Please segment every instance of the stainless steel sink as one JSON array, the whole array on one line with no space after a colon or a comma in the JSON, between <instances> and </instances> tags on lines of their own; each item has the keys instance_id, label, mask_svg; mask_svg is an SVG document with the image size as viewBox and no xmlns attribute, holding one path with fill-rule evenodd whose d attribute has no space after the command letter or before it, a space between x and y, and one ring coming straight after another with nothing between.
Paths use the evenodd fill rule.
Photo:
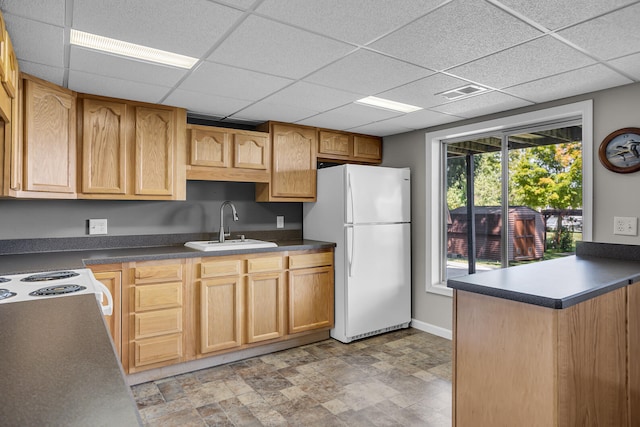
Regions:
<instances>
[{"instance_id":1,"label":"stainless steel sink","mask_svg":"<svg viewBox=\"0 0 640 427\"><path fill-rule=\"evenodd\" d=\"M255 249L262 248L277 247L276 243L272 242L250 239L227 239L223 243L216 241L193 241L185 243L185 246L202 251L215 251L234 250Z\"/></svg>"}]
</instances>

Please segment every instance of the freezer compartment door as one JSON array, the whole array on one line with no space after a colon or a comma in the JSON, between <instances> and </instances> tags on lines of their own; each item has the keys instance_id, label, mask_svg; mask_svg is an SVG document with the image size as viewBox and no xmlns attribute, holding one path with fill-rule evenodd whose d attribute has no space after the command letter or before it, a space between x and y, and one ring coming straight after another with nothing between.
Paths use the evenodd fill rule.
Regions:
<instances>
[{"instance_id":1,"label":"freezer compartment door","mask_svg":"<svg viewBox=\"0 0 640 427\"><path fill-rule=\"evenodd\" d=\"M346 223L353 224L382 223L393 223L410 222L410 170L406 168L392 168L356 165L348 165L345 169L346 199Z\"/></svg>"},{"instance_id":2,"label":"freezer compartment door","mask_svg":"<svg viewBox=\"0 0 640 427\"><path fill-rule=\"evenodd\" d=\"M411 273L410 224L381 224L377 225L345 226L345 252L346 264L344 268L346 292L345 316L346 336L352 337L409 322L411 318Z\"/></svg>"}]
</instances>

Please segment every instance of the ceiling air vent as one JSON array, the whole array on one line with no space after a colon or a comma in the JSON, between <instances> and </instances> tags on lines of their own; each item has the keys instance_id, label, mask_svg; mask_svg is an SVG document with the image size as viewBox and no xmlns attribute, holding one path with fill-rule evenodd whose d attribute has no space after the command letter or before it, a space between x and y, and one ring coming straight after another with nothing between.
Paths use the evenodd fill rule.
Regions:
<instances>
[{"instance_id":1,"label":"ceiling air vent","mask_svg":"<svg viewBox=\"0 0 640 427\"><path fill-rule=\"evenodd\" d=\"M486 88L481 86L475 85L470 84L456 89L450 90L440 94L449 100L455 100L464 97L483 92L489 90Z\"/></svg>"}]
</instances>

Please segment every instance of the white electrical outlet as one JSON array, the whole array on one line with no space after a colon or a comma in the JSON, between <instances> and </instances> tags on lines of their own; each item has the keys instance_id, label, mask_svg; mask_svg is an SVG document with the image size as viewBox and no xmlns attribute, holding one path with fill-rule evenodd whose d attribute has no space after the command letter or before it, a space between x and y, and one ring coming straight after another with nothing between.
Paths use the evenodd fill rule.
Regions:
<instances>
[{"instance_id":1,"label":"white electrical outlet","mask_svg":"<svg viewBox=\"0 0 640 427\"><path fill-rule=\"evenodd\" d=\"M92 235L106 235L107 233L107 219L89 219L89 234Z\"/></svg>"},{"instance_id":2,"label":"white electrical outlet","mask_svg":"<svg viewBox=\"0 0 640 427\"><path fill-rule=\"evenodd\" d=\"M618 235L622 235L637 236L637 217L614 217L614 234Z\"/></svg>"},{"instance_id":3,"label":"white electrical outlet","mask_svg":"<svg viewBox=\"0 0 640 427\"><path fill-rule=\"evenodd\" d=\"M281 229L284 228L284 216L282 216L278 215L277 217L276 215L276 227L277 229Z\"/></svg>"}]
</instances>

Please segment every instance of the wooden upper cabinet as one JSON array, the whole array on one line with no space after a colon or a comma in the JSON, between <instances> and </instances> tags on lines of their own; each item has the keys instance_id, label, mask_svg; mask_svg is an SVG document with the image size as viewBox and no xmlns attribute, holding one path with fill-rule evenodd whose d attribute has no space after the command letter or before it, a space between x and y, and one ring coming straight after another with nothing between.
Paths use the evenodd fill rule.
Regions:
<instances>
[{"instance_id":1,"label":"wooden upper cabinet","mask_svg":"<svg viewBox=\"0 0 640 427\"><path fill-rule=\"evenodd\" d=\"M382 140L378 137L320 129L318 143L318 160L324 160L348 163L362 163L377 164L382 162Z\"/></svg>"},{"instance_id":2,"label":"wooden upper cabinet","mask_svg":"<svg viewBox=\"0 0 640 427\"><path fill-rule=\"evenodd\" d=\"M166 200L184 200L186 193L186 183L184 171L184 127L186 123L186 115L183 109L158 106L110 98L81 95L79 104L81 112L78 124L79 133L82 137L80 159L82 166L79 176L81 183L81 198Z\"/></svg>"},{"instance_id":3,"label":"wooden upper cabinet","mask_svg":"<svg viewBox=\"0 0 640 427\"><path fill-rule=\"evenodd\" d=\"M100 101L88 98L83 100L82 158L82 193L91 193L126 194L126 115L127 109L126 104L119 102Z\"/></svg>"},{"instance_id":4,"label":"wooden upper cabinet","mask_svg":"<svg viewBox=\"0 0 640 427\"><path fill-rule=\"evenodd\" d=\"M2 67L3 71L2 76L2 83L7 94L12 98L16 97L18 84L19 74L18 63L15 52L12 45L11 40L6 30L4 30L4 36L2 42L3 45L1 55Z\"/></svg>"},{"instance_id":5,"label":"wooden upper cabinet","mask_svg":"<svg viewBox=\"0 0 640 427\"><path fill-rule=\"evenodd\" d=\"M330 158L337 157L341 159L347 159L353 155L353 144L350 134L325 130L319 130L318 157L320 158L326 156Z\"/></svg>"},{"instance_id":6,"label":"wooden upper cabinet","mask_svg":"<svg viewBox=\"0 0 640 427\"><path fill-rule=\"evenodd\" d=\"M230 165L230 145L229 140L231 136L229 130L225 129L216 130L196 128L194 127L190 129L191 135L191 139L190 164L194 166L201 166L217 168L228 168Z\"/></svg>"},{"instance_id":7,"label":"wooden upper cabinet","mask_svg":"<svg viewBox=\"0 0 640 427\"><path fill-rule=\"evenodd\" d=\"M234 153L234 160L233 164L234 168L239 168L260 170L267 171L268 169L269 154L268 135L256 135L252 133L241 132L243 133L234 133L233 141Z\"/></svg>"},{"instance_id":8,"label":"wooden upper cabinet","mask_svg":"<svg viewBox=\"0 0 640 427\"><path fill-rule=\"evenodd\" d=\"M25 75L24 88L23 148L24 152L23 166L24 170L24 191L39 193L47 193L40 197L55 197L76 198L76 98L75 93L47 82Z\"/></svg>"},{"instance_id":9,"label":"wooden upper cabinet","mask_svg":"<svg viewBox=\"0 0 640 427\"><path fill-rule=\"evenodd\" d=\"M317 132L315 128L277 123L269 123L271 140L272 163L270 184L256 184L256 201L315 201L316 195L316 166Z\"/></svg>"},{"instance_id":10,"label":"wooden upper cabinet","mask_svg":"<svg viewBox=\"0 0 640 427\"><path fill-rule=\"evenodd\" d=\"M251 182L269 182L270 154L269 137L267 133L197 125L188 125L190 148L189 163L187 167L187 179L226 181Z\"/></svg>"},{"instance_id":11,"label":"wooden upper cabinet","mask_svg":"<svg viewBox=\"0 0 640 427\"><path fill-rule=\"evenodd\" d=\"M135 190L135 195L161 195L170 196L173 192L174 155L175 145L175 136L173 112L169 110L145 107L136 107L135 116L135 169L136 173Z\"/></svg>"},{"instance_id":12,"label":"wooden upper cabinet","mask_svg":"<svg viewBox=\"0 0 640 427\"><path fill-rule=\"evenodd\" d=\"M382 160L382 143L381 138L361 135L353 135L353 155L356 160L368 161L380 163Z\"/></svg>"}]
</instances>

